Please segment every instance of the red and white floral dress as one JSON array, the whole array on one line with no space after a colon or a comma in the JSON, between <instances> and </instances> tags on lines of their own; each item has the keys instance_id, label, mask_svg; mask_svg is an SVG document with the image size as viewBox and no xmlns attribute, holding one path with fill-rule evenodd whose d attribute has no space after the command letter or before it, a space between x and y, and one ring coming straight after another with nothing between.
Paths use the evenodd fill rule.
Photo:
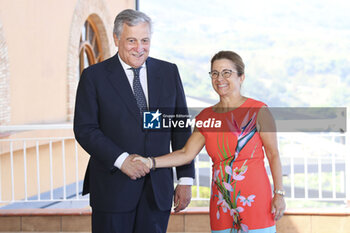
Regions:
<instances>
[{"instance_id":1,"label":"red and white floral dress","mask_svg":"<svg viewBox=\"0 0 350 233\"><path fill-rule=\"evenodd\" d=\"M266 106L264 103L248 98L241 106L231 111L224 113L215 113L212 107L206 108L195 119L203 121L214 118L222 123L220 129L206 128L202 127L197 129L204 135L206 149L213 162L213 175L211 191L210 210L210 218L211 228L213 233L245 232L254 233L276 233L274 217L271 213L271 208L272 194L271 187L264 164L264 154L262 141L256 127L256 121L258 113L261 107Z\"/></svg>"}]
</instances>

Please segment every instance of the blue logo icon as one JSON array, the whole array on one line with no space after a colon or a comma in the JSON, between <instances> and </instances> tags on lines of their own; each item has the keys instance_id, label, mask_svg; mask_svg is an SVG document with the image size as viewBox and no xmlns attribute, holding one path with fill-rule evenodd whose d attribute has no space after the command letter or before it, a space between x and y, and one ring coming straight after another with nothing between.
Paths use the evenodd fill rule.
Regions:
<instances>
[{"instance_id":1,"label":"blue logo icon","mask_svg":"<svg viewBox=\"0 0 350 233\"><path fill-rule=\"evenodd\" d=\"M144 112L143 115L143 128L146 129L160 129L161 127L161 115L163 115L159 112L159 108L157 111L148 112Z\"/></svg>"}]
</instances>

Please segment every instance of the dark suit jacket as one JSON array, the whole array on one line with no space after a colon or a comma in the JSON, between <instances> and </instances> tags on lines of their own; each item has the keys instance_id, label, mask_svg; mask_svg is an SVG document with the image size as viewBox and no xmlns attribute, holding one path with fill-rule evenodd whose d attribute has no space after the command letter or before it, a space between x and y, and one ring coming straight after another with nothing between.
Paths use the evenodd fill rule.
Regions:
<instances>
[{"instance_id":1,"label":"dark suit jacket","mask_svg":"<svg viewBox=\"0 0 350 233\"><path fill-rule=\"evenodd\" d=\"M83 71L77 90L74 124L74 131L77 141L91 155L84 181L83 194L90 193L90 204L95 211L106 211L110 212L129 211L136 208L143 185L143 179L132 180L120 170L115 168L114 164L119 155L125 152L147 156L157 156L169 153L171 143L173 151L182 148L190 135L190 129L179 131L175 130L150 132L142 130L142 121L138 107L131 88L117 55L113 57L90 67ZM187 113L185 97L177 66L173 64L152 58L146 60L149 100L149 108L154 110L160 107L165 107L168 114ZM171 208L173 192L173 177L171 168L162 168L150 172L156 203L161 210L167 210ZM177 177L194 177L194 168L193 163L177 168Z\"/></svg>"}]
</instances>

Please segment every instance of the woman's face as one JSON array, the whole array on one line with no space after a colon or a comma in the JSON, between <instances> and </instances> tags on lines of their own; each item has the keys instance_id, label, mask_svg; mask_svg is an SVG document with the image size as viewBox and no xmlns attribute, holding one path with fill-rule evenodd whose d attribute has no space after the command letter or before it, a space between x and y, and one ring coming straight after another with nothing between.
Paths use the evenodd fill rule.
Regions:
<instances>
[{"instance_id":1,"label":"woman's face","mask_svg":"<svg viewBox=\"0 0 350 233\"><path fill-rule=\"evenodd\" d=\"M211 72L215 74L219 74L218 76L216 75L212 75L212 85L214 89L219 95L221 97L222 97L240 94L240 87L244 80L244 74L243 74L239 77L234 63L231 61L227 59L218 59L220 60L215 60L213 63Z\"/></svg>"}]
</instances>

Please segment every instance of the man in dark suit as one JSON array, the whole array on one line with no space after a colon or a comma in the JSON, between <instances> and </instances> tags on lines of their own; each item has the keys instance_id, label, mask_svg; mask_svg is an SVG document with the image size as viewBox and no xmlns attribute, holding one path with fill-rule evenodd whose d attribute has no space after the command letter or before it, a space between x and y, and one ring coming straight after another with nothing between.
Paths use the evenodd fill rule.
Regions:
<instances>
[{"instance_id":1,"label":"man in dark suit","mask_svg":"<svg viewBox=\"0 0 350 233\"><path fill-rule=\"evenodd\" d=\"M89 67L82 72L77 92L74 122L74 131L77 141L91 155L84 181L83 194L90 193L90 204L92 208L92 233L165 233L170 213L174 191L172 169L165 168L150 171L141 161L132 161L135 156L157 156L169 153L171 142L172 150L182 149L190 134L190 129L159 131L146 131L142 129L142 111L146 109L153 110L165 107L168 114L187 114L185 97L178 70L175 64L148 57L151 37L151 19L144 13L132 10L125 10L116 16L114 24L114 38L115 44L118 48L118 53L110 59ZM176 212L186 208L191 198L191 187L194 175L193 161L190 165L177 168L177 175L180 181L175 190L174 203Z\"/></svg>"}]
</instances>

